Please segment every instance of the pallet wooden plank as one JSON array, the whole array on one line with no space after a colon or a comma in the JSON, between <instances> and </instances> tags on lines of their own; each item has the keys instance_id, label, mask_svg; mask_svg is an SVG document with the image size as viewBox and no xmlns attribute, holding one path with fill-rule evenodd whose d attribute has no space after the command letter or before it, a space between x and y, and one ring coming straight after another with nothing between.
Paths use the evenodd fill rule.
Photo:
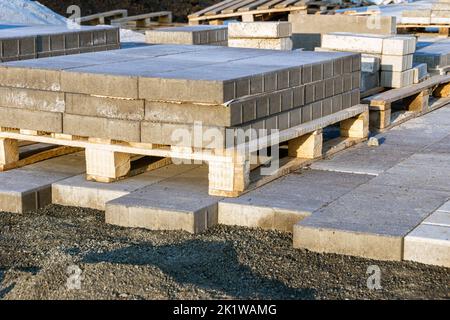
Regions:
<instances>
[{"instance_id":1,"label":"pallet wooden plank","mask_svg":"<svg viewBox=\"0 0 450 320\"><path fill-rule=\"evenodd\" d=\"M258 1L254 1L251 4L239 9L238 11L241 12L247 12L256 9L261 5L265 4L268 0L260 0Z\"/></svg>"},{"instance_id":2,"label":"pallet wooden plank","mask_svg":"<svg viewBox=\"0 0 450 320\"><path fill-rule=\"evenodd\" d=\"M259 10L263 10L270 9L274 7L281 2L283 2L283 0L271 0L264 4L259 6L258 9Z\"/></svg>"},{"instance_id":3,"label":"pallet wooden plank","mask_svg":"<svg viewBox=\"0 0 450 320\"><path fill-rule=\"evenodd\" d=\"M205 13L204 16L211 16L223 13L224 10L232 6L240 3L242 1L240 0L233 0L235 1L227 2L223 2L222 5Z\"/></svg>"},{"instance_id":4,"label":"pallet wooden plank","mask_svg":"<svg viewBox=\"0 0 450 320\"><path fill-rule=\"evenodd\" d=\"M286 0L276 5L275 8L285 8L292 5L295 6L300 4L304 4L304 2L303 1L293 0Z\"/></svg>"},{"instance_id":5,"label":"pallet wooden plank","mask_svg":"<svg viewBox=\"0 0 450 320\"><path fill-rule=\"evenodd\" d=\"M450 75L443 75L441 76L435 76L418 84L415 84L410 86L397 89L394 89L377 94L373 96L368 97L363 100L364 103L370 103L370 106L385 103L390 103L419 93L427 89L437 85L450 82Z\"/></svg>"},{"instance_id":6,"label":"pallet wooden plank","mask_svg":"<svg viewBox=\"0 0 450 320\"><path fill-rule=\"evenodd\" d=\"M235 4L227 9L222 11L222 13L232 13L239 10L240 8L245 7L245 6L254 2L254 0L247 0L243 1L238 2L240 3Z\"/></svg>"},{"instance_id":7,"label":"pallet wooden plank","mask_svg":"<svg viewBox=\"0 0 450 320\"><path fill-rule=\"evenodd\" d=\"M211 6L199 11L192 14L187 17L190 18L198 17L202 16L208 12L209 12L212 10L218 9L217 8L222 6L223 4L232 2L235 0L227 0L223 1Z\"/></svg>"}]
</instances>

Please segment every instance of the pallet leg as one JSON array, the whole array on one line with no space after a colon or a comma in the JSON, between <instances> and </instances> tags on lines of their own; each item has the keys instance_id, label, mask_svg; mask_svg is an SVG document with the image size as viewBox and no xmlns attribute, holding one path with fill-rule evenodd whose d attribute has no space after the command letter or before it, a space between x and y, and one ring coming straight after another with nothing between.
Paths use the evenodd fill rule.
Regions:
<instances>
[{"instance_id":1,"label":"pallet leg","mask_svg":"<svg viewBox=\"0 0 450 320\"><path fill-rule=\"evenodd\" d=\"M340 122L340 131L342 137L357 138L367 138L369 134L369 111L367 111L356 117L345 120Z\"/></svg>"},{"instance_id":2,"label":"pallet leg","mask_svg":"<svg viewBox=\"0 0 450 320\"><path fill-rule=\"evenodd\" d=\"M450 36L450 28L448 27L443 27L439 28L439 36L443 36L448 37Z\"/></svg>"},{"instance_id":3,"label":"pallet leg","mask_svg":"<svg viewBox=\"0 0 450 320\"><path fill-rule=\"evenodd\" d=\"M0 166L2 166L10 164L19 161L19 147L18 140L12 139L8 139L0 138Z\"/></svg>"},{"instance_id":4,"label":"pallet leg","mask_svg":"<svg viewBox=\"0 0 450 320\"><path fill-rule=\"evenodd\" d=\"M131 158L130 154L121 153L104 150L100 150L91 148L87 148L85 152L86 158L86 165L87 179L94 181L107 183L112 182L125 176L130 172L131 166Z\"/></svg>"},{"instance_id":5,"label":"pallet leg","mask_svg":"<svg viewBox=\"0 0 450 320\"><path fill-rule=\"evenodd\" d=\"M172 14L168 14L165 16L158 17L158 22L161 23L172 23L173 21L173 19Z\"/></svg>"},{"instance_id":6,"label":"pallet leg","mask_svg":"<svg viewBox=\"0 0 450 320\"><path fill-rule=\"evenodd\" d=\"M438 98L450 97L450 83L447 83L439 85L435 90L434 89L433 95Z\"/></svg>"},{"instance_id":7,"label":"pallet leg","mask_svg":"<svg viewBox=\"0 0 450 320\"><path fill-rule=\"evenodd\" d=\"M410 98L406 99L407 110L409 111L421 113L426 111L428 107L429 103L429 95L428 91L422 91L422 92Z\"/></svg>"},{"instance_id":8,"label":"pallet leg","mask_svg":"<svg viewBox=\"0 0 450 320\"><path fill-rule=\"evenodd\" d=\"M288 153L290 157L303 158L310 159L314 159L322 156L323 138L323 134L322 130L317 130L313 132L299 137L291 140L288 143Z\"/></svg>"},{"instance_id":9,"label":"pallet leg","mask_svg":"<svg viewBox=\"0 0 450 320\"><path fill-rule=\"evenodd\" d=\"M254 22L254 15L252 14L243 14L242 17L242 22Z\"/></svg>"},{"instance_id":10,"label":"pallet leg","mask_svg":"<svg viewBox=\"0 0 450 320\"><path fill-rule=\"evenodd\" d=\"M243 193L247 188L250 182L250 162L248 160L240 162L231 162L209 161L209 194L215 196L232 197L236 197Z\"/></svg>"},{"instance_id":11,"label":"pallet leg","mask_svg":"<svg viewBox=\"0 0 450 320\"><path fill-rule=\"evenodd\" d=\"M369 125L371 129L384 129L388 127L391 123L391 109L389 106L389 108L382 110L377 109L375 110L370 110L369 119Z\"/></svg>"}]
</instances>

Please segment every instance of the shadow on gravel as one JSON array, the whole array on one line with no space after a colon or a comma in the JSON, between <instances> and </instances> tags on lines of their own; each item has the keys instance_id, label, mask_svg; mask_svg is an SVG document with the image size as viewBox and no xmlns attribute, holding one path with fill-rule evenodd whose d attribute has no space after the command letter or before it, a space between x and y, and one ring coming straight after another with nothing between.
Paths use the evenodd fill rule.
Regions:
<instances>
[{"instance_id":1,"label":"shadow on gravel","mask_svg":"<svg viewBox=\"0 0 450 320\"><path fill-rule=\"evenodd\" d=\"M262 276L254 272L247 266L240 263L235 249L231 242L210 242L198 240L192 240L177 244L165 246L156 246L146 243L138 244L112 251L96 254L92 253L84 258L84 263L95 263L106 262L114 264L145 265L156 266L173 279L181 284L192 284L206 290L216 290L237 298L246 299L315 299L315 289L298 289L290 288L280 281Z\"/></svg>"},{"instance_id":2,"label":"shadow on gravel","mask_svg":"<svg viewBox=\"0 0 450 320\"><path fill-rule=\"evenodd\" d=\"M14 283L9 286L5 288L2 288L2 285L4 278L5 271L4 270L0 270L0 300L2 299L14 288L15 284L16 283Z\"/></svg>"}]
</instances>

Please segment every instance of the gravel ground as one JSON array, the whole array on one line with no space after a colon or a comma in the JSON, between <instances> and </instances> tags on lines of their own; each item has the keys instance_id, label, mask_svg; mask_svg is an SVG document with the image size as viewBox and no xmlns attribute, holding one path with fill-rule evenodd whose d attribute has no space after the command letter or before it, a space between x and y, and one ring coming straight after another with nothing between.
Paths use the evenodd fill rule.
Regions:
<instances>
[{"instance_id":1,"label":"gravel ground","mask_svg":"<svg viewBox=\"0 0 450 320\"><path fill-rule=\"evenodd\" d=\"M192 235L182 232L157 232L135 229L127 229L103 224L103 212L85 209L50 206L37 212L25 215L0 213L0 299L227 299L231 298L244 299L444 299L450 298L450 270L413 263L380 262L357 258L334 255L324 255L293 249L290 234L241 228L218 226L201 235ZM368 290L366 270L372 265L378 265L381 269L381 290ZM81 277L69 276L70 266L76 266L73 272L81 271Z\"/></svg>"}]
</instances>

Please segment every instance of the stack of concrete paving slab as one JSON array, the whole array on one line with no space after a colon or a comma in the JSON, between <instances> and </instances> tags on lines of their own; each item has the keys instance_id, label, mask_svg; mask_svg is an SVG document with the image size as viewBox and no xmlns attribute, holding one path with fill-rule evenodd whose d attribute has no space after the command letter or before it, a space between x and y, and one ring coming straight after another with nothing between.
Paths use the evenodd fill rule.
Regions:
<instances>
[{"instance_id":1,"label":"stack of concrete paving slab","mask_svg":"<svg viewBox=\"0 0 450 320\"><path fill-rule=\"evenodd\" d=\"M412 36L386 35L346 33L331 33L323 35L322 41L322 48L318 50L331 50L357 52L362 53L362 87L364 91L377 86L377 78L378 70L381 70L379 83L382 87L393 88L400 88L414 84L413 55L416 49L416 38Z\"/></svg>"},{"instance_id":2,"label":"stack of concrete paving slab","mask_svg":"<svg viewBox=\"0 0 450 320\"><path fill-rule=\"evenodd\" d=\"M292 32L292 25L288 22L248 22L244 23L229 23L229 39L228 46L233 47L280 50L293 50L293 43L291 38Z\"/></svg>"},{"instance_id":3,"label":"stack of concrete paving slab","mask_svg":"<svg viewBox=\"0 0 450 320\"><path fill-rule=\"evenodd\" d=\"M442 0L432 4L431 10L407 10L402 12L402 17L401 22L405 24L414 24L433 25L450 24L450 2Z\"/></svg>"},{"instance_id":4,"label":"stack of concrete paving slab","mask_svg":"<svg viewBox=\"0 0 450 320\"><path fill-rule=\"evenodd\" d=\"M172 44L195 45L208 45L227 46L228 42L228 30L227 26L202 25L200 26L195 26L175 27L150 30L146 32L146 42L152 44Z\"/></svg>"},{"instance_id":5,"label":"stack of concrete paving slab","mask_svg":"<svg viewBox=\"0 0 450 320\"><path fill-rule=\"evenodd\" d=\"M359 104L360 55L351 53L291 52L205 46L156 45L145 47L5 63L0 65L0 98L0 126L114 140L194 147L222 148L226 145L225 128L264 129L287 129ZM212 142L210 137L201 134L213 128L220 136ZM201 139L194 138L199 122Z\"/></svg>"},{"instance_id":6,"label":"stack of concrete paving slab","mask_svg":"<svg viewBox=\"0 0 450 320\"><path fill-rule=\"evenodd\" d=\"M294 49L303 48L306 50L313 50L317 47L321 47L321 38L323 34L334 32L350 32L366 34L379 34L392 35L397 33L396 24L396 18L389 16L363 16L341 15L308 15L300 13L293 13L289 15L289 20L292 24L293 35L292 36Z\"/></svg>"},{"instance_id":7,"label":"stack of concrete paving slab","mask_svg":"<svg viewBox=\"0 0 450 320\"><path fill-rule=\"evenodd\" d=\"M87 27L85 26L73 29L63 26L17 26L13 28L0 28L0 62L30 59L89 52L110 50L120 48L120 37L118 28L108 26L94 27Z\"/></svg>"},{"instance_id":8,"label":"stack of concrete paving slab","mask_svg":"<svg viewBox=\"0 0 450 320\"><path fill-rule=\"evenodd\" d=\"M450 39L448 38L432 37L434 38L420 38L417 45L417 49L414 55L414 63L426 63L431 74L439 74L445 71L450 65Z\"/></svg>"}]
</instances>

